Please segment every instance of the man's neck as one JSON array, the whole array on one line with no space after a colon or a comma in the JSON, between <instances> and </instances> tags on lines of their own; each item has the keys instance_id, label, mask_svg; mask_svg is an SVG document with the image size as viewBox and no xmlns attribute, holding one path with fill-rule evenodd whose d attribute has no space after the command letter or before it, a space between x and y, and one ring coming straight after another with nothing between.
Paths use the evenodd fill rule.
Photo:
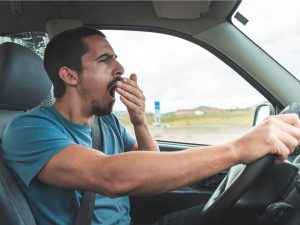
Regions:
<instances>
[{"instance_id":1,"label":"man's neck","mask_svg":"<svg viewBox=\"0 0 300 225\"><path fill-rule=\"evenodd\" d=\"M83 109L85 108L78 102L71 101L73 100L71 99L67 99L64 97L60 97L62 98L57 98L54 104L54 108L66 119L74 123L81 125L91 125L93 117L93 116L88 115Z\"/></svg>"}]
</instances>

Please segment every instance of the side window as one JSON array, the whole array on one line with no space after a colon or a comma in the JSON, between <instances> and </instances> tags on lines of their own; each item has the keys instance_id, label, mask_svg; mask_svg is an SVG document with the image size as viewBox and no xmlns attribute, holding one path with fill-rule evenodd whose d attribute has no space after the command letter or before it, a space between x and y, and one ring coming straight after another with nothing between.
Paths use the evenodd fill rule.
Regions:
<instances>
[{"instance_id":1,"label":"side window","mask_svg":"<svg viewBox=\"0 0 300 225\"><path fill-rule=\"evenodd\" d=\"M47 43L48 45L49 40L48 36L46 33L40 32L25 32L21 33L13 34L2 36L0 36L0 44L8 42L12 42L25 47L35 52L39 57L44 58L44 53ZM55 99L54 98L52 94L51 94L38 106L36 107L47 106L52 105Z\"/></svg>"},{"instance_id":2,"label":"side window","mask_svg":"<svg viewBox=\"0 0 300 225\"><path fill-rule=\"evenodd\" d=\"M46 33L40 32L22 32L24 33L13 34L4 36L0 36L0 44L6 42L13 42L17 44L21 45L30 49L37 53L42 59L43 57L46 46L49 41L48 35Z\"/></svg>"},{"instance_id":3,"label":"side window","mask_svg":"<svg viewBox=\"0 0 300 225\"><path fill-rule=\"evenodd\" d=\"M136 73L138 77L138 83L146 97L146 110L148 123L151 128L153 134L157 140L205 144L217 144L230 141L239 136L252 126L255 108L259 104L267 101L264 97L227 65L209 52L199 46L184 40L171 36L161 34L142 32L114 31L104 31L108 40L118 55L118 59L125 69L124 77L128 77L132 73ZM126 109L119 100L115 105L114 112L128 128L132 129Z\"/></svg>"}]
</instances>

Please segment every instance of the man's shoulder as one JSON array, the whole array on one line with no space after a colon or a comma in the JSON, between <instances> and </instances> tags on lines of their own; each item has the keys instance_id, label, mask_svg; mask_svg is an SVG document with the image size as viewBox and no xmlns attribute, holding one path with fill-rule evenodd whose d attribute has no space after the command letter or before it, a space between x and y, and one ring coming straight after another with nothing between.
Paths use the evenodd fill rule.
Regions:
<instances>
[{"instance_id":1,"label":"man's shoulder","mask_svg":"<svg viewBox=\"0 0 300 225\"><path fill-rule=\"evenodd\" d=\"M26 128L34 127L39 125L45 125L48 123L57 123L54 121L56 121L54 116L51 112L49 107L45 107L37 109L18 114L9 122L6 128L6 132L8 130L14 130L21 127Z\"/></svg>"},{"instance_id":2,"label":"man's shoulder","mask_svg":"<svg viewBox=\"0 0 300 225\"><path fill-rule=\"evenodd\" d=\"M41 108L32 110L22 113L19 114L14 117L11 121L11 123L18 123L24 121L33 120L43 119L47 120L53 118L53 116L51 112L50 111L50 107L45 107Z\"/></svg>"}]
</instances>

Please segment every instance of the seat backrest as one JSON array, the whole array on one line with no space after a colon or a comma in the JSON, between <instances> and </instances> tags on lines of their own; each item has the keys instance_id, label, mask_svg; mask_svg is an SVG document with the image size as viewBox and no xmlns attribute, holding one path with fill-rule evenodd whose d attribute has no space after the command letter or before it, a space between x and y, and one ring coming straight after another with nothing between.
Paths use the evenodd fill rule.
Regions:
<instances>
[{"instance_id":1,"label":"seat backrest","mask_svg":"<svg viewBox=\"0 0 300 225\"><path fill-rule=\"evenodd\" d=\"M32 51L22 46L12 43L4 43L0 45L0 147L5 127L12 118L19 113L29 110L37 106L47 99L51 91L51 83L44 69L42 59ZM24 195L19 187L15 178L3 160L2 156L0 156L0 216L1 224L14 225L36 225L28 204Z\"/></svg>"}]
</instances>

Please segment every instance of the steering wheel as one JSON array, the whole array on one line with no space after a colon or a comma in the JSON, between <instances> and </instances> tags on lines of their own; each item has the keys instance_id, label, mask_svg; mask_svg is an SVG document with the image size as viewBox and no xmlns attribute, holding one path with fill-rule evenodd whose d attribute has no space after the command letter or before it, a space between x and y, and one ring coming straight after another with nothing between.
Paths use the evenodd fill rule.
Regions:
<instances>
[{"instance_id":1,"label":"steering wheel","mask_svg":"<svg viewBox=\"0 0 300 225\"><path fill-rule=\"evenodd\" d=\"M220 184L214 192L204 207L202 212L204 221L211 221L216 218L216 215L219 215L227 209L229 209L246 191L249 187L262 173L262 172L272 164L275 158L275 155L267 155L247 165L240 164L232 167L229 171L227 175Z\"/></svg>"},{"instance_id":2,"label":"steering wheel","mask_svg":"<svg viewBox=\"0 0 300 225\"><path fill-rule=\"evenodd\" d=\"M255 161L247 165L237 165L232 167L229 171L227 175L220 184L210 198L204 207L202 212L203 220L208 221L208 222L212 221L219 215L229 208L247 191L250 186L268 167L272 165L275 158L275 155L267 155L262 158ZM281 114L288 113L296 113L300 116L300 103L292 103L281 112Z\"/></svg>"}]
</instances>

